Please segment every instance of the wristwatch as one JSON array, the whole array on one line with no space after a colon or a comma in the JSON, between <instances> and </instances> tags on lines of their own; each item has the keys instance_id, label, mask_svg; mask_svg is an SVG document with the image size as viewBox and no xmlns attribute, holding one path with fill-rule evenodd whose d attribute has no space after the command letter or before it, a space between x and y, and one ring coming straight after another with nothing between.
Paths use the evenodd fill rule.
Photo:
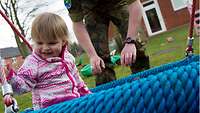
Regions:
<instances>
[{"instance_id":1,"label":"wristwatch","mask_svg":"<svg viewBox=\"0 0 200 113\"><path fill-rule=\"evenodd\" d=\"M136 46L136 41L130 37L127 37L124 42L124 44L135 44Z\"/></svg>"}]
</instances>

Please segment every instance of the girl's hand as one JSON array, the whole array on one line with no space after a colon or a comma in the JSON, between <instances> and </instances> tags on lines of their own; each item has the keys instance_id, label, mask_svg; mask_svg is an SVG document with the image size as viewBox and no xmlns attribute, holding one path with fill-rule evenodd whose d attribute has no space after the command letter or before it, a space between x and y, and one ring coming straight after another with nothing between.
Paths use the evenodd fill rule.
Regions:
<instances>
[{"instance_id":1,"label":"girl's hand","mask_svg":"<svg viewBox=\"0 0 200 113\"><path fill-rule=\"evenodd\" d=\"M11 95L10 94L6 94L3 98L4 103L6 106L10 106L13 102L13 99Z\"/></svg>"}]
</instances>

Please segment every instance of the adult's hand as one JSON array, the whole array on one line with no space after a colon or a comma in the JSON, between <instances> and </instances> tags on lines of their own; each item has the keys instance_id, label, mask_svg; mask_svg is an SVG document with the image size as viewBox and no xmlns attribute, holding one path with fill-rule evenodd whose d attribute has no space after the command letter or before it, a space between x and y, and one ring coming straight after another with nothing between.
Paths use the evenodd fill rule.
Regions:
<instances>
[{"instance_id":1,"label":"adult's hand","mask_svg":"<svg viewBox=\"0 0 200 113\"><path fill-rule=\"evenodd\" d=\"M136 60L136 48L135 44L125 44L125 45L121 53L121 65L123 65L127 66L135 62Z\"/></svg>"},{"instance_id":2,"label":"adult's hand","mask_svg":"<svg viewBox=\"0 0 200 113\"><path fill-rule=\"evenodd\" d=\"M103 68L105 68L105 66L104 62L97 54L92 44L88 33L86 28L85 27L84 23L81 21L79 22L74 22L73 24L75 33L80 45L82 46L87 53L90 59L90 63L92 67L93 74L101 73Z\"/></svg>"},{"instance_id":3,"label":"adult's hand","mask_svg":"<svg viewBox=\"0 0 200 113\"><path fill-rule=\"evenodd\" d=\"M105 67L104 61L98 56L97 55L95 56L90 57L90 61L92 68L93 75L94 74L101 73L102 71Z\"/></svg>"},{"instance_id":4,"label":"adult's hand","mask_svg":"<svg viewBox=\"0 0 200 113\"><path fill-rule=\"evenodd\" d=\"M128 29L126 38L127 37L132 37L133 40L136 40L138 29L141 24L142 14L142 10L141 5L139 0L134 1L136 2L131 3L128 7L129 14ZM125 45L121 53L121 63L122 65L126 65L126 66L131 64L135 62L136 60L136 48L135 44L125 44Z\"/></svg>"}]
</instances>

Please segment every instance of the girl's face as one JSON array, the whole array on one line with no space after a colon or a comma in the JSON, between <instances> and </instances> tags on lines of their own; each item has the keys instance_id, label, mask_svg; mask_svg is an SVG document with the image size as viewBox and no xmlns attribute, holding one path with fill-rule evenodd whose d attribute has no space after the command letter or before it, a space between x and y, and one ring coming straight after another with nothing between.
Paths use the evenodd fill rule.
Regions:
<instances>
[{"instance_id":1,"label":"girl's face","mask_svg":"<svg viewBox=\"0 0 200 113\"><path fill-rule=\"evenodd\" d=\"M36 40L34 41L35 45L34 45L35 47L34 48L37 54L41 56L41 57L45 59L53 57L58 57L60 54L62 50L63 45L64 47L65 41L61 40L62 39L50 40L44 40L38 39L40 40Z\"/></svg>"}]
</instances>

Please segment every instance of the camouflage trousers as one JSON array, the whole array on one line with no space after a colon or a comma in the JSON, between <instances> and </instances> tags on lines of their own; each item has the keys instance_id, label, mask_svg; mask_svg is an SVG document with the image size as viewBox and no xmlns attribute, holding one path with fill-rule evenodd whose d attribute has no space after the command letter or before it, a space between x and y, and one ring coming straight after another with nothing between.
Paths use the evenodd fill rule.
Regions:
<instances>
[{"instance_id":1,"label":"camouflage trousers","mask_svg":"<svg viewBox=\"0 0 200 113\"><path fill-rule=\"evenodd\" d=\"M128 12L123 8L119 9L119 8L116 10L101 12L95 11L89 13L85 18L85 22L87 30L90 36L92 42L95 48L97 53L104 61L106 65L106 67L103 71L102 73L96 75L96 85L100 85L111 81L114 80L116 80L115 72L112 66L108 65L111 63L108 39L108 29L110 21L116 26L123 40L127 37L126 36L128 28ZM145 50L142 44L138 41L137 42L136 46L137 50L137 58L135 63L130 67L133 74L134 73L138 72L149 68L149 58L146 54L145 56Z\"/></svg>"}]
</instances>

